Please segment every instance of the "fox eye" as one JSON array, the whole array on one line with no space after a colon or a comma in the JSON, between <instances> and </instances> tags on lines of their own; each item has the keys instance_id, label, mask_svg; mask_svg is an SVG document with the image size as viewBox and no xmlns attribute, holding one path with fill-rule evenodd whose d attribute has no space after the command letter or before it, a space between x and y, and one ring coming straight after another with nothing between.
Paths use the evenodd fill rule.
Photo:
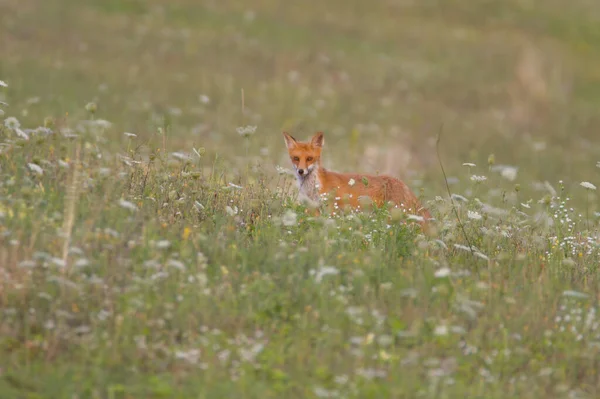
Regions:
<instances>
[{"instance_id":1,"label":"fox eye","mask_svg":"<svg viewBox=\"0 0 600 399\"><path fill-rule=\"evenodd\" d=\"M307 161L310 162L313 160L313 157L307 157Z\"/></svg>"},{"instance_id":2,"label":"fox eye","mask_svg":"<svg viewBox=\"0 0 600 399\"><path fill-rule=\"evenodd\" d=\"M299 157L293 157L293 161L298 162L299 161Z\"/></svg>"}]
</instances>

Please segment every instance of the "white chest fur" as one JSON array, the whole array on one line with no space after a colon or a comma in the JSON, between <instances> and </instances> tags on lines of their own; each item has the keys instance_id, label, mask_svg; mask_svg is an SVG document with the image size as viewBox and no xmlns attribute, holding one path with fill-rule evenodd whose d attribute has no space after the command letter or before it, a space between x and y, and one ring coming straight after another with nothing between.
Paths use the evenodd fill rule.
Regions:
<instances>
[{"instance_id":1,"label":"white chest fur","mask_svg":"<svg viewBox=\"0 0 600 399\"><path fill-rule=\"evenodd\" d=\"M297 182L299 190L299 200L309 200L318 203L319 201L319 191L320 183L316 171L314 171L307 176L302 178L297 175Z\"/></svg>"}]
</instances>

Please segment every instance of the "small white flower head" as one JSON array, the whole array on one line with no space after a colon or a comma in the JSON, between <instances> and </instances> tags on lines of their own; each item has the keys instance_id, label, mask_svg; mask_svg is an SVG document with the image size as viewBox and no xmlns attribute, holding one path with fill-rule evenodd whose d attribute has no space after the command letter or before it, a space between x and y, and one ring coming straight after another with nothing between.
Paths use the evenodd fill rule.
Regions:
<instances>
[{"instance_id":1,"label":"small white flower head","mask_svg":"<svg viewBox=\"0 0 600 399\"><path fill-rule=\"evenodd\" d=\"M236 130L239 135L246 138L254 134L257 128L257 126L254 126L249 125L242 127L238 127Z\"/></svg>"},{"instance_id":2,"label":"small white flower head","mask_svg":"<svg viewBox=\"0 0 600 399\"><path fill-rule=\"evenodd\" d=\"M199 98L200 102L204 104L209 104L210 102L210 97L204 94L202 95L200 95Z\"/></svg>"},{"instance_id":3,"label":"small white flower head","mask_svg":"<svg viewBox=\"0 0 600 399\"><path fill-rule=\"evenodd\" d=\"M518 170L516 167L508 166L504 168L503 168L500 175L510 181L514 181L516 179Z\"/></svg>"},{"instance_id":4,"label":"small white flower head","mask_svg":"<svg viewBox=\"0 0 600 399\"><path fill-rule=\"evenodd\" d=\"M435 271L434 276L434 277L439 278L444 278L450 276L451 272L450 268L446 267L444 267Z\"/></svg>"},{"instance_id":5,"label":"small white flower head","mask_svg":"<svg viewBox=\"0 0 600 399\"><path fill-rule=\"evenodd\" d=\"M296 225L297 221L297 216L295 212L291 210L289 210L283 215L282 220L282 222L284 226L291 226Z\"/></svg>"},{"instance_id":6,"label":"small white flower head","mask_svg":"<svg viewBox=\"0 0 600 399\"><path fill-rule=\"evenodd\" d=\"M589 182L581 182L580 185L586 189L591 190L595 190L598 188L595 185Z\"/></svg>"},{"instance_id":7,"label":"small white flower head","mask_svg":"<svg viewBox=\"0 0 600 399\"><path fill-rule=\"evenodd\" d=\"M350 186L354 186L356 182L352 177L348 182L349 187Z\"/></svg>"},{"instance_id":8,"label":"small white flower head","mask_svg":"<svg viewBox=\"0 0 600 399\"><path fill-rule=\"evenodd\" d=\"M471 181L478 182L482 182L487 180L487 177L485 176L476 175L472 175L470 178Z\"/></svg>"},{"instance_id":9,"label":"small white flower head","mask_svg":"<svg viewBox=\"0 0 600 399\"><path fill-rule=\"evenodd\" d=\"M159 241L155 243L157 249L166 249L170 248L171 244L171 242L167 240L159 240Z\"/></svg>"},{"instance_id":10,"label":"small white flower head","mask_svg":"<svg viewBox=\"0 0 600 399\"><path fill-rule=\"evenodd\" d=\"M279 175L287 175L285 174L291 175L295 175L295 174L292 170L279 166L281 165L276 165L276 170Z\"/></svg>"},{"instance_id":11,"label":"small white flower head","mask_svg":"<svg viewBox=\"0 0 600 399\"><path fill-rule=\"evenodd\" d=\"M118 201L118 203L120 207L127 209L133 212L137 211L138 209L138 207L133 203L129 201L122 199Z\"/></svg>"},{"instance_id":12,"label":"small white flower head","mask_svg":"<svg viewBox=\"0 0 600 399\"><path fill-rule=\"evenodd\" d=\"M314 275L316 282L319 283L322 281L323 277L330 275L335 275L339 274L339 270L337 268L329 266L323 266L316 270L311 270L309 274Z\"/></svg>"},{"instance_id":13,"label":"small white flower head","mask_svg":"<svg viewBox=\"0 0 600 399\"><path fill-rule=\"evenodd\" d=\"M32 163L28 163L28 166L30 170L38 175L43 175L43 170L39 165Z\"/></svg>"},{"instance_id":14,"label":"small white flower head","mask_svg":"<svg viewBox=\"0 0 600 399\"><path fill-rule=\"evenodd\" d=\"M137 135L137 134L129 132L124 132L123 134L127 137L133 138L138 136Z\"/></svg>"},{"instance_id":15,"label":"small white flower head","mask_svg":"<svg viewBox=\"0 0 600 399\"><path fill-rule=\"evenodd\" d=\"M470 211L470 209L467 213L467 215L469 219L478 220L482 219L482 215L475 211Z\"/></svg>"},{"instance_id":16,"label":"small white flower head","mask_svg":"<svg viewBox=\"0 0 600 399\"><path fill-rule=\"evenodd\" d=\"M17 118L13 117L9 117L4 120L4 124L6 128L13 130L19 129L21 125Z\"/></svg>"},{"instance_id":17,"label":"small white flower head","mask_svg":"<svg viewBox=\"0 0 600 399\"><path fill-rule=\"evenodd\" d=\"M112 123L109 121L102 119L98 119L93 121L93 125L94 125L99 128L104 130L109 129L112 127Z\"/></svg>"},{"instance_id":18,"label":"small white flower head","mask_svg":"<svg viewBox=\"0 0 600 399\"><path fill-rule=\"evenodd\" d=\"M0 87L8 87L8 84L5 82L1 80L0 81Z\"/></svg>"},{"instance_id":19,"label":"small white flower head","mask_svg":"<svg viewBox=\"0 0 600 399\"><path fill-rule=\"evenodd\" d=\"M445 325L439 325L435 327L434 331L434 335L439 336L443 336L448 335L449 330L447 326Z\"/></svg>"},{"instance_id":20,"label":"small white flower head","mask_svg":"<svg viewBox=\"0 0 600 399\"><path fill-rule=\"evenodd\" d=\"M469 167L474 167L477 165L473 163L464 163L461 165Z\"/></svg>"}]
</instances>

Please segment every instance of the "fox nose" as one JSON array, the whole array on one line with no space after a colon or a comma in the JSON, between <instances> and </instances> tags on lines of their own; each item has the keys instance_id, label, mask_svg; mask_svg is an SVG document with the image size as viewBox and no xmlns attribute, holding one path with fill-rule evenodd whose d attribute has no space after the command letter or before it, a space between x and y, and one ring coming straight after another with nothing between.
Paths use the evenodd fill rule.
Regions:
<instances>
[{"instance_id":1,"label":"fox nose","mask_svg":"<svg viewBox=\"0 0 600 399\"><path fill-rule=\"evenodd\" d=\"M298 169L298 173L299 175L303 175L304 174L304 170L302 169Z\"/></svg>"}]
</instances>

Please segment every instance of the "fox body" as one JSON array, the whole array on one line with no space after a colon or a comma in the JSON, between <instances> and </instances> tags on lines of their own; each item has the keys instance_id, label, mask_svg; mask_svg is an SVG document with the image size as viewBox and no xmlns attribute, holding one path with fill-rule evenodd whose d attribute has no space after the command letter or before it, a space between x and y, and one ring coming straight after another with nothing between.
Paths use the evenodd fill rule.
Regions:
<instances>
[{"instance_id":1,"label":"fox body","mask_svg":"<svg viewBox=\"0 0 600 399\"><path fill-rule=\"evenodd\" d=\"M288 150L295 172L301 196L317 203L321 197L325 196L333 200L333 205L342 208L349 206L355 208L363 207L371 202L378 206L382 206L390 202L406 211L423 217L424 221L431 218L429 212L421 206L418 199L405 183L395 178L384 175L370 175L351 173L339 173L327 170L321 166L321 154L324 142L324 135L320 131L307 142L300 142L287 133L283 133Z\"/></svg>"}]
</instances>

